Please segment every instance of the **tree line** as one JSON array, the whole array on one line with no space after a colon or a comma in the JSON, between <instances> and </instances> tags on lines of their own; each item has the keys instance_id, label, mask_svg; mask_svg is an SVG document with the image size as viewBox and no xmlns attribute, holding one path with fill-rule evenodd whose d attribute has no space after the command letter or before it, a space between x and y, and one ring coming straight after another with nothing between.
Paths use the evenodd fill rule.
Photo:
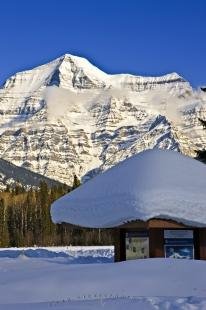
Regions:
<instances>
[{"instance_id":1,"label":"tree line","mask_svg":"<svg viewBox=\"0 0 206 310\"><path fill-rule=\"evenodd\" d=\"M18 184L12 188L8 186L4 191L0 192L0 247L15 247L46 246L71 245L107 245L113 243L113 236L111 230L88 229L73 228L66 224L55 224L51 221L50 212L51 203L71 190L77 187L80 183L75 175L72 189L69 189L67 185L52 186L50 189L45 181L41 181L38 188L31 188L28 190Z\"/></svg>"}]
</instances>

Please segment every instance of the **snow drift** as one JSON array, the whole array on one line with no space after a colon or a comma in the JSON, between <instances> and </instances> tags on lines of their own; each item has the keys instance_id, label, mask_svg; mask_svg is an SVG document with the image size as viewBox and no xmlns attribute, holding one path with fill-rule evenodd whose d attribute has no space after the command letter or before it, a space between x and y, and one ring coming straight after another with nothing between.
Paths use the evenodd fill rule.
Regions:
<instances>
[{"instance_id":1,"label":"snow drift","mask_svg":"<svg viewBox=\"0 0 206 310\"><path fill-rule=\"evenodd\" d=\"M7 258L0 258L0 309L24 310L33 309L37 310L54 309L81 310L92 309L123 310L128 309L133 310L138 309L145 310L166 309L170 310L179 309L192 309L196 310L205 309L206 305L206 287L205 283L206 273L206 263L202 261L166 259L146 259L112 264L71 265L67 259L62 257L49 259L20 257L15 259Z\"/></svg>"}]
</instances>

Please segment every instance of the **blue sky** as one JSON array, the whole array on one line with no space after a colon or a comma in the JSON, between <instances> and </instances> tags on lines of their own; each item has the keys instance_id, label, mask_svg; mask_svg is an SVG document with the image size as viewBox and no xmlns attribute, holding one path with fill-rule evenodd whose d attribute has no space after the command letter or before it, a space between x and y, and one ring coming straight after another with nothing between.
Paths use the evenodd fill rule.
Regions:
<instances>
[{"instance_id":1,"label":"blue sky","mask_svg":"<svg viewBox=\"0 0 206 310\"><path fill-rule=\"evenodd\" d=\"M120 73L125 72L143 75L158 75L175 71L181 74L195 86L206 84L206 0L125 0L105 0L101 1L95 0L29 0L1 0L0 5L0 84L12 74L47 62L67 52L85 57L100 68L109 73Z\"/></svg>"}]
</instances>

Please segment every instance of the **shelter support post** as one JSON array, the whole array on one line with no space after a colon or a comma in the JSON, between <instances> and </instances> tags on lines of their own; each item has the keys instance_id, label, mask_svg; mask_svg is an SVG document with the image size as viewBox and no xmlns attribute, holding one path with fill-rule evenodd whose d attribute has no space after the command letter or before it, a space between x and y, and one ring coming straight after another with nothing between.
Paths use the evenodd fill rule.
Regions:
<instances>
[{"instance_id":1,"label":"shelter support post","mask_svg":"<svg viewBox=\"0 0 206 310\"><path fill-rule=\"evenodd\" d=\"M164 257L164 233L163 229L154 228L150 228L149 231L149 256L150 258L159 257Z\"/></svg>"},{"instance_id":2,"label":"shelter support post","mask_svg":"<svg viewBox=\"0 0 206 310\"><path fill-rule=\"evenodd\" d=\"M125 240L125 230L123 229L115 229L114 235L115 245L114 243L115 249L115 262L123 261L126 260Z\"/></svg>"},{"instance_id":3,"label":"shelter support post","mask_svg":"<svg viewBox=\"0 0 206 310\"><path fill-rule=\"evenodd\" d=\"M199 251L200 259L202 260L206 260L206 228L200 228L199 231Z\"/></svg>"}]
</instances>

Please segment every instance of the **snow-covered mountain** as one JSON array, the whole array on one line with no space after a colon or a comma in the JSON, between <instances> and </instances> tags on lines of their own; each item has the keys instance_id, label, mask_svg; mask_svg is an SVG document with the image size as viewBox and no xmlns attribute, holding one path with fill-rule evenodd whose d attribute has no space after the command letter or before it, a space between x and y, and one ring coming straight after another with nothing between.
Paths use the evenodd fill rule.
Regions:
<instances>
[{"instance_id":1,"label":"snow-covered mountain","mask_svg":"<svg viewBox=\"0 0 206 310\"><path fill-rule=\"evenodd\" d=\"M120 161L143 150L156 147L176 150L188 155L195 156L194 149L206 149L206 135L198 121L198 117L206 119L206 93L199 91L194 91L188 82L176 73L172 73L159 77L144 77L125 74L108 75L94 66L86 59L67 54L49 63L30 70L18 73L8 79L0 90L0 157L9 161L16 165L68 184L72 182L74 173L81 177L90 177L95 174L110 167Z\"/></svg>"},{"instance_id":2,"label":"snow-covered mountain","mask_svg":"<svg viewBox=\"0 0 206 310\"><path fill-rule=\"evenodd\" d=\"M22 167L19 167L2 159L0 159L0 190L4 190L8 186L13 187L17 185L19 185L27 189L31 188L32 187L36 188L39 187L41 181L42 181L46 182L49 187L62 185L61 184L61 183L52 179L50 179L46 177L28 170Z\"/></svg>"}]
</instances>

